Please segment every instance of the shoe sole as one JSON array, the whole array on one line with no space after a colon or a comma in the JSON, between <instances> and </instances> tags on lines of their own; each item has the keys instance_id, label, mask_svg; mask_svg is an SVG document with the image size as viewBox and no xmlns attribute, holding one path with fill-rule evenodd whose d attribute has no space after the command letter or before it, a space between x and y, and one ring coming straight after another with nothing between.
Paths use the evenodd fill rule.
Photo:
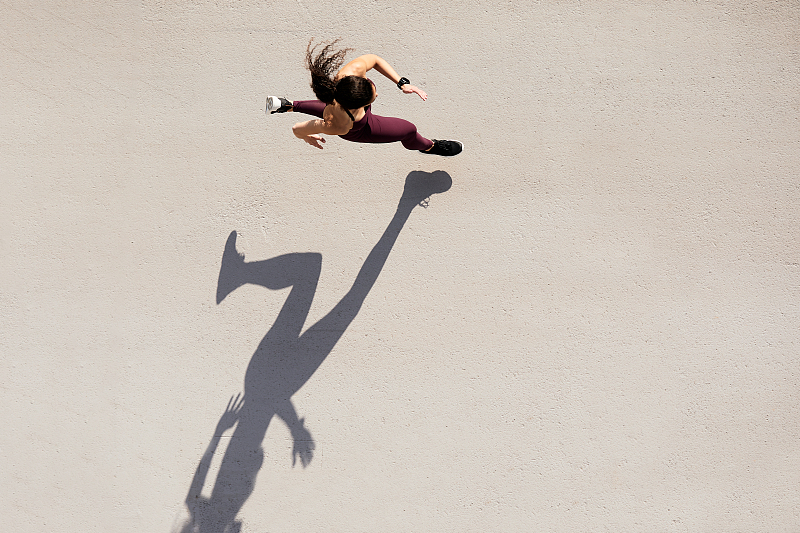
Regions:
<instances>
[{"instance_id":1,"label":"shoe sole","mask_svg":"<svg viewBox=\"0 0 800 533\"><path fill-rule=\"evenodd\" d=\"M265 112L267 115L272 114L281 107L281 102L279 97L272 96L268 96L266 100L266 108Z\"/></svg>"}]
</instances>

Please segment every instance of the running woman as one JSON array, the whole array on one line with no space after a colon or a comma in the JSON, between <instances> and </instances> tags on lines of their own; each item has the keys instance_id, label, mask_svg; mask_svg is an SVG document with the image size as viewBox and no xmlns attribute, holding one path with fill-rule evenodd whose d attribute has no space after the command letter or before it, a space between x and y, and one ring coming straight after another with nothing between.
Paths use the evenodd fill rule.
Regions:
<instances>
[{"instance_id":1,"label":"running woman","mask_svg":"<svg viewBox=\"0 0 800 533\"><path fill-rule=\"evenodd\" d=\"M406 94L417 94L425 101L428 94L411 84L407 78L399 76L385 60L374 54L361 55L340 68L349 49L336 50L337 40L323 46L317 54L318 45L308 44L306 55L306 65L311 73L311 87L318 100L291 101L275 96L267 96L266 113L302 112L319 118L295 124L292 129L295 136L312 146L322 149L326 141L320 134L337 135L346 140L363 143L380 143L401 142L406 149L419 151L426 154L453 156L462 151L462 145L459 141L428 139L419 134L415 125L404 119L374 115L371 110L371 105L378 96L376 85L365 75L369 70L375 69L395 84Z\"/></svg>"}]
</instances>

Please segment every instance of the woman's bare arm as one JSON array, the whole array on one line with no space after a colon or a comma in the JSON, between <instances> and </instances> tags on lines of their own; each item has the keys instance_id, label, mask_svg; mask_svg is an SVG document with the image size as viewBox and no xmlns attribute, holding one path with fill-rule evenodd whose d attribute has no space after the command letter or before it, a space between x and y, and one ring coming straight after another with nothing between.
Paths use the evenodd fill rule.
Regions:
<instances>
[{"instance_id":1,"label":"woman's bare arm","mask_svg":"<svg viewBox=\"0 0 800 533\"><path fill-rule=\"evenodd\" d=\"M367 54L358 57L346 64L337 74L337 79L346 76L353 75L361 77L366 77L366 73L373 68L390 80L396 85L402 79L386 60L374 54ZM419 95L423 100L427 100L427 94L415 86L408 84L404 84L401 89L408 94L414 93Z\"/></svg>"},{"instance_id":2,"label":"woman's bare arm","mask_svg":"<svg viewBox=\"0 0 800 533\"><path fill-rule=\"evenodd\" d=\"M325 143L324 139L317 134L338 135L343 135L349 132L352 126L348 127L337 124L333 116L332 112L328 112L327 107L322 119L315 119L303 122L296 123L292 129L294 135L300 139L315 147L322 149L321 143Z\"/></svg>"}]
</instances>

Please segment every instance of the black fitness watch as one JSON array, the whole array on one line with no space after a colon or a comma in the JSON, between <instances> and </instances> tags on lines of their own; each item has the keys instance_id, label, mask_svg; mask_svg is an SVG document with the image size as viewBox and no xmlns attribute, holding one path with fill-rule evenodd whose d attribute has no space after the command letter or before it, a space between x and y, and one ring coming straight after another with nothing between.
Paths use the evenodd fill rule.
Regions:
<instances>
[{"instance_id":1,"label":"black fitness watch","mask_svg":"<svg viewBox=\"0 0 800 533\"><path fill-rule=\"evenodd\" d=\"M397 87L402 90L402 86L410 83L410 82L411 81L404 77L401 77L399 81L397 83Z\"/></svg>"}]
</instances>

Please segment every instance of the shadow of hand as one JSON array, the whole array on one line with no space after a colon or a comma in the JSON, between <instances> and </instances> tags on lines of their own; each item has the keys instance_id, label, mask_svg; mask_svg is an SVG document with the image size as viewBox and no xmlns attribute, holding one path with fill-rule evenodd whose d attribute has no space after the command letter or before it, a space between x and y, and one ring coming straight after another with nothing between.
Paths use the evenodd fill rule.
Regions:
<instances>
[{"instance_id":1,"label":"shadow of hand","mask_svg":"<svg viewBox=\"0 0 800 533\"><path fill-rule=\"evenodd\" d=\"M240 393L230 399L225 411L218 422L215 432L215 436L219 436L227 430L233 427L239 419L239 416L244 400Z\"/></svg>"},{"instance_id":2,"label":"shadow of hand","mask_svg":"<svg viewBox=\"0 0 800 533\"><path fill-rule=\"evenodd\" d=\"M311 435L307 428L303 426L304 422L304 418L300 418L298 426L292 429L293 444L292 457L292 466L295 466L297 458L299 457L303 468L307 467L313 458L313 451L315 448L315 444Z\"/></svg>"}]
</instances>

